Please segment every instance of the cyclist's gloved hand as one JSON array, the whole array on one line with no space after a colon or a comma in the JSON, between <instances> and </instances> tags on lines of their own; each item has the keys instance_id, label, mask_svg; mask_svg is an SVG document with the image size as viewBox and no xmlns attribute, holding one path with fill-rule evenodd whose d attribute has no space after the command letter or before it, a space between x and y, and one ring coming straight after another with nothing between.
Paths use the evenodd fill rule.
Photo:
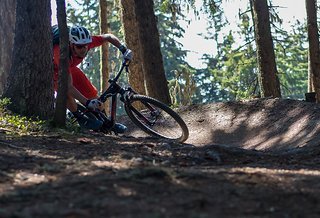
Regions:
<instances>
[{"instance_id":1,"label":"cyclist's gloved hand","mask_svg":"<svg viewBox=\"0 0 320 218\"><path fill-rule=\"evenodd\" d=\"M131 61L133 57L133 52L129 49L125 47L127 46L123 45L120 45L119 49L123 55L123 57L126 61L127 60Z\"/></svg>"},{"instance_id":2,"label":"cyclist's gloved hand","mask_svg":"<svg viewBox=\"0 0 320 218\"><path fill-rule=\"evenodd\" d=\"M124 59L127 60L131 61L133 57L133 52L129 49L127 49L125 53L123 55Z\"/></svg>"},{"instance_id":3,"label":"cyclist's gloved hand","mask_svg":"<svg viewBox=\"0 0 320 218\"><path fill-rule=\"evenodd\" d=\"M102 106L102 102L101 102L97 99L93 99L91 100L87 100L86 104L85 105L86 107L92 110L96 110L99 109L99 111Z\"/></svg>"}]
</instances>

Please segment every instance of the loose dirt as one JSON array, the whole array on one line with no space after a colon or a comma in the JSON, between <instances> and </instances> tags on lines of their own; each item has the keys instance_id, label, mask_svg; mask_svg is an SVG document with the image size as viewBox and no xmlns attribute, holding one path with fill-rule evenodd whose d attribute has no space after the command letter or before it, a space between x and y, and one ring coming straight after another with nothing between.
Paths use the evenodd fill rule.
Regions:
<instances>
[{"instance_id":1,"label":"loose dirt","mask_svg":"<svg viewBox=\"0 0 320 218\"><path fill-rule=\"evenodd\" d=\"M0 130L0 217L176 217L320 217L320 182L319 157L320 105L302 101L277 99L256 99L248 101L217 103L190 106L178 109L179 113L186 122L190 131L190 138L183 144L170 142L149 137L134 127L128 120L124 120L130 131L124 136L105 135L100 133L88 132L73 135L63 132L46 133L45 135L15 136L5 129Z\"/></svg>"}]
</instances>

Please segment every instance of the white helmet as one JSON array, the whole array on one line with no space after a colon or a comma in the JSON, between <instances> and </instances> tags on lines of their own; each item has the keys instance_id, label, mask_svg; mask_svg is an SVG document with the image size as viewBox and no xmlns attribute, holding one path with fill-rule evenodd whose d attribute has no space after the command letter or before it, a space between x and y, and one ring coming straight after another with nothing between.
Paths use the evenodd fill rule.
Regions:
<instances>
[{"instance_id":1,"label":"white helmet","mask_svg":"<svg viewBox=\"0 0 320 218\"><path fill-rule=\"evenodd\" d=\"M79 26L74 26L70 28L69 35L69 40L71 43L78 44L87 44L92 42L92 39L90 33L85 27Z\"/></svg>"}]
</instances>

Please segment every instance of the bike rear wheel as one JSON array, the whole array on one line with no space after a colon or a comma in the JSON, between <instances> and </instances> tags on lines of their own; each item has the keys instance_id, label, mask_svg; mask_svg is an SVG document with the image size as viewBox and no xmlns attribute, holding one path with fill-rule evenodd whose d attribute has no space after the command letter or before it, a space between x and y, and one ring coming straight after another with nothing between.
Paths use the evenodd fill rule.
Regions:
<instances>
[{"instance_id":1,"label":"bike rear wheel","mask_svg":"<svg viewBox=\"0 0 320 218\"><path fill-rule=\"evenodd\" d=\"M159 137L180 142L184 142L189 137L189 132L187 126L180 116L174 111L169 107L161 102L153 98L146 96L134 94L135 95L131 96L129 101L125 103L125 110L130 119L139 127L148 134ZM143 105L141 110L141 105Z\"/></svg>"}]
</instances>

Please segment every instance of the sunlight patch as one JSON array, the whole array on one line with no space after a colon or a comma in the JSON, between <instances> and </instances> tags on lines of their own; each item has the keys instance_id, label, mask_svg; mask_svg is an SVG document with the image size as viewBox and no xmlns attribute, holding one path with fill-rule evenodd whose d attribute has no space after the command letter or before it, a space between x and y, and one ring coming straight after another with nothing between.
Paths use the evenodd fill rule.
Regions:
<instances>
[{"instance_id":1,"label":"sunlight patch","mask_svg":"<svg viewBox=\"0 0 320 218\"><path fill-rule=\"evenodd\" d=\"M46 182L47 182L52 179L50 179L44 175L31 173L27 172L25 172L21 171L21 172L15 174L14 179L14 185L21 185L26 186L38 184Z\"/></svg>"},{"instance_id":2,"label":"sunlight patch","mask_svg":"<svg viewBox=\"0 0 320 218\"><path fill-rule=\"evenodd\" d=\"M93 164L98 167L104 167L102 168L108 167L116 169L127 169L130 167L125 163L121 162L107 161L92 161L92 165Z\"/></svg>"}]
</instances>

